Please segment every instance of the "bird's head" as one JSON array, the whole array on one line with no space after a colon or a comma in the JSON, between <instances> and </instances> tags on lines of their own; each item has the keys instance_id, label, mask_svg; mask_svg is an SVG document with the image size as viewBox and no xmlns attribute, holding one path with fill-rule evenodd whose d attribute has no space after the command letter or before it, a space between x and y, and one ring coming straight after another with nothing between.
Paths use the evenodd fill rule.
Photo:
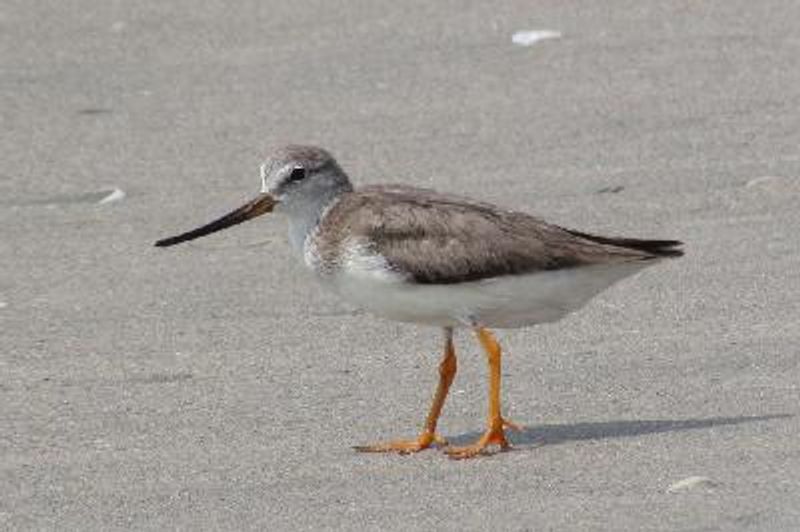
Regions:
<instances>
[{"instance_id":1,"label":"bird's head","mask_svg":"<svg viewBox=\"0 0 800 532\"><path fill-rule=\"evenodd\" d=\"M302 208L308 204L316 203L338 193L352 189L348 178L331 155L326 150L311 146L288 145L277 150L261 165L262 193L268 194L276 200L276 205L279 209L290 211Z\"/></svg>"}]
</instances>

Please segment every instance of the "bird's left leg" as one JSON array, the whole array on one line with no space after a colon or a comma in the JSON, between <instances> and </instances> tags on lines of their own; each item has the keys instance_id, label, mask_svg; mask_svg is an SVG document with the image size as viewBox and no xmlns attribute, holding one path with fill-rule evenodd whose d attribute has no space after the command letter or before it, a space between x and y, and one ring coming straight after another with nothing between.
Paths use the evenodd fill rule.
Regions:
<instances>
[{"instance_id":1,"label":"bird's left leg","mask_svg":"<svg viewBox=\"0 0 800 532\"><path fill-rule=\"evenodd\" d=\"M356 450L363 452L397 452L403 454L417 452L428 448L434 444L441 446L446 445L446 441L436 433L436 427L449 390L457 371L457 361L453 341L453 329L448 327L444 329L445 337L444 354L439 367L440 378L423 430L415 439L390 441L376 444L355 447Z\"/></svg>"},{"instance_id":2,"label":"bird's left leg","mask_svg":"<svg viewBox=\"0 0 800 532\"><path fill-rule=\"evenodd\" d=\"M496 444L503 450L510 448L503 429L507 427L516 430L520 430L518 426L503 418L501 414L500 389L501 379L501 347L489 330L484 328L476 328L475 332L486 353L490 372L489 385L489 411L487 428L483 435L472 445L456 447L450 447L445 451L451 458L458 459L470 458L482 454L489 445Z\"/></svg>"}]
</instances>

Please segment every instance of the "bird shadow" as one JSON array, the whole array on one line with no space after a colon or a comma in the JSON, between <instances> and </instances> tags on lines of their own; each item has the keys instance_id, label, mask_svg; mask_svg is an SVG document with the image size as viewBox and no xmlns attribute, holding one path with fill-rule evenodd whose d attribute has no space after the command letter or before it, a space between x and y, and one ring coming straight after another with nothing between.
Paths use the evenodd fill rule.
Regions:
<instances>
[{"instance_id":1,"label":"bird shadow","mask_svg":"<svg viewBox=\"0 0 800 532\"><path fill-rule=\"evenodd\" d=\"M620 420L600 422L585 422L565 424L549 424L527 427L523 426L520 431L508 430L507 436L516 449L531 448L577 441L598 440L633 437L650 434L706 429L719 426L734 425L794 417L794 414L774 414L758 416L717 417L693 419ZM473 431L448 438L452 443L458 445L469 443L480 437L482 432Z\"/></svg>"}]
</instances>

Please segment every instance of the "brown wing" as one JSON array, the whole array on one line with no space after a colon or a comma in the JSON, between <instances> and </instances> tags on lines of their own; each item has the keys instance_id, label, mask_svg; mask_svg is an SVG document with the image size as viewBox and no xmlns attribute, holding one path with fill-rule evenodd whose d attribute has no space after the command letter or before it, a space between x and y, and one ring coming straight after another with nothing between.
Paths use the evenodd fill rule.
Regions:
<instances>
[{"instance_id":1,"label":"brown wing","mask_svg":"<svg viewBox=\"0 0 800 532\"><path fill-rule=\"evenodd\" d=\"M349 237L359 238L384 257L393 269L408 276L410 280L425 284L451 284L513 274L568 268L594 264L652 259L658 256L643 249L619 247L587 235L572 232L522 213L502 210L494 206L459 197L441 194L429 190L403 186L366 187L343 198L327 215L321 228L326 234L327 254L334 253L338 243Z\"/></svg>"}]
</instances>

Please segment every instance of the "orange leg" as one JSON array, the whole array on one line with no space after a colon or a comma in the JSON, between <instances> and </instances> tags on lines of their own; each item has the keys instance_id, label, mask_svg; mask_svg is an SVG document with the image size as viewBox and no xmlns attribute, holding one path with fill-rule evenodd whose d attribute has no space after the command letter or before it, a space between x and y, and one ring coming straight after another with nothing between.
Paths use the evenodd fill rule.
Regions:
<instances>
[{"instance_id":1,"label":"orange leg","mask_svg":"<svg viewBox=\"0 0 800 532\"><path fill-rule=\"evenodd\" d=\"M436 433L436 427L450 387L457 371L457 363L453 341L451 328L445 328L445 342L444 355L439 367L440 378L423 430L415 439L405 440L398 440L356 447L355 449L362 452L394 452L405 454L417 452L428 448L434 444L441 446L446 445L446 441Z\"/></svg>"},{"instance_id":2,"label":"orange leg","mask_svg":"<svg viewBox=\"0 0 800 532\"><path fill-rule=\"evenodd\" d=\"M473 444L459 447L450 447L445 451L451 458L458 459L472 458L484 452L489 445L496 444L503 450L508 449L510 445L505 436L504 427L520 430L518 426L504 419L501 415L500 390L501 382L501 348L491 332L484 328L476 328L475 332L486 353L490 372L489 387L489 411L487 429L483 435Z\"/></svg>"}]
</instances>

